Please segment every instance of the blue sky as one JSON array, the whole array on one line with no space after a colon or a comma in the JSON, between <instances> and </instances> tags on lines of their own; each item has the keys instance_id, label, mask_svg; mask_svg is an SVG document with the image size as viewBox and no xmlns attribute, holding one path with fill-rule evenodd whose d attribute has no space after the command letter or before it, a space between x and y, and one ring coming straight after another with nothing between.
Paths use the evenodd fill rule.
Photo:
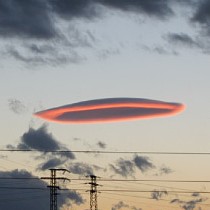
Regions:
<instances>
[{"instance_id":1,"label":"blue sky","mask_svg":"<svg viewBox=\"0 0 210 210\"><path fill-rule=\"evenodd\" d=\"M210 75L209 69L210 63L209 55L210 51L210 4L208 0L173 1L169 0L144 1L138 0L129 1L123 0L76 0L43 0L31 1L12 0L8 1L0 0L0 67L1 75L0 79L1 133L0 144L2 149L23 147L37 149L37 145L41 144L38 150L50 148L53 144L55 149L85 150L126 151L209 152L210 85L209 81ZM72 170L72 178L82 177L91 172L103 178L135 179L182 179L203 180L208 179L208 156L174 156L130 154L98 155L77 154L72 158L60 155L45 155L41 152L33 153L3 153L1 157L2 162L1 175L16 176L42 176L48 176L47 166L64 167ZM65 125L47 122L33 117L34 112L50 108L87 100L114 97L133 97L182 103L186 105L186 110L179 115L171 117L127 122L84 125ZM136 209L165 209L169 207L180 209L205 209L209 201L208 195L190 196L186 197L168 193L163 200L152 198L151 194L146 194L147 200L129 194L127 200L124 195L110 195L113 199L109 199L102 193L98 202L101 210ZM89 196L81 194L83 200L73 196L68 201L70 206L75 209L89 209ZM169 190L175 187L189 189L210 191L207 183L188 185L183 183L178 186L171 183L164 186L164 190ZM3 202L1 208L14 209L15 201L9 206L7 202ZM143 189L156 190L155 186L136 188ZM133 188L132 184L123 182L125 186ZM23 209L26 204L22 203L19 208ZM117 183L113 183L114 189L118 188ZM65 205L64 197L60 205ZM140 160L140 164L134 160ZM141 166L147 167L142 170ZM177 196L179 200L174 201Z\"/></svg>"}]
</instances>

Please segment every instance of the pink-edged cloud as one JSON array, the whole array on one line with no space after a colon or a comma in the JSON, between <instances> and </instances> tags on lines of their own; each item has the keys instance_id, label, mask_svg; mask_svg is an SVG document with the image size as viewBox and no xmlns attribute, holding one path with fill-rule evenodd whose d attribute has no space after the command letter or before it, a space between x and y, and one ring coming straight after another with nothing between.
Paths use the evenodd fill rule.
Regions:
<instances>
[{"instance_id":1,"label":"pink-edged cloud","mask_svg":"<svg viewBox=\"0 0 210 210\"><path fill-rule=\"evenodd\" d=\"M48 121L51 121L59 123L94 123L113 122L134 120L147 119L151 118L172 116L177 114L185 109L185 105L178 103L165 102L161 101L147 99L137 98L107 98L103 99L98 99L80 102L62 106L49 109L34 113L36 117L42 118Z\"/></svg>"}]
</instances>

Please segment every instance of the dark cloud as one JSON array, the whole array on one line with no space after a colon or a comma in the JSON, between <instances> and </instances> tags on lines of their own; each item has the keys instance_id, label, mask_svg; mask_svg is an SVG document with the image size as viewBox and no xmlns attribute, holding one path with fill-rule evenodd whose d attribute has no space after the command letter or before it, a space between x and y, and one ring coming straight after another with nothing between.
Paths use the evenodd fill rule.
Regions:
<instances>
[{"instance_id":1,"label":"dark cloud","mask_svg":"<svg viewBox=\"0 0 210 210\"><path fill-rule=\"evenodd\" d=\"M97 141L97 146L102 149L105 149L106 148L106 144L103 142L99 141L98 143Z\"/></svg>"},{"instance_id":2,"label":"dark cloud","mask_svg":"<svg viewBox=\"0 0 210 210\"><path fill-rule=\"evenodd\" d=\"M134 0L130 1L126 0L35 0L11 0L7 1L3 0L0 0L0 36L7 37L18 37L27 38L46 39L50 39L58 36L59 32L54 23L55 16L66 19L82 18L89 19L100 16L101 12L100 8L96 5L102 5L111 8L121 10L125 12L129 11L130 12L141 13L160 18L165 18L173 13L168 4L168 0L155 0L157 1L149 0L146 1L142 0Z\"/></svg>"},{"instance_id":3,"label":"dark cloud","mask_svg":"<svg viewBox=\"0 0 210 210\"><path fill-rule=\"evenodd\" d=\"M209 36L210 34L210 1L208 0L201 0L203 1L199 1L196 11L194 15L191 20L194 22L199 23L202 27L204 30L205 31L206 31Z\"/></svg>"},{"instance_id":4,"label":"dark cloud","mask_svg":"<svg viewBox=\"0 0 210 210\"><path fill-rule=\"evenodd\" d=\"M0 0L0 36L7 37L17 37L30 38L47 39L55 37L57 33L54 26L52 18L49 13L50 8L46 0L10 0L6 1L4 0Z\"/></svg>"},{"instance_id":5,"label":"dark cloud","mask_svg":"<svg viewBox=\"0 0 210 210\"><path fill-rule=\"evenodd\" d=\"M148 157L136 156L135 155L134 162L135 164L137 168L138 168L143 172L145 172L151 169L155 168L155 166L150 161Z\"/></svg>"},{"instance_id":6,"label":"dark cloud","mask_svg":"<svg viewBox=\"0 0 210 210\"><path fill-rule=\"evenodd\" d=\"M85 163L81 162L77 163L71 163L68 167L68 169L71 173L81 175L85 175L94 174L93 169L93 167Z\"/></svg>"},{"instance_id":7,"label":"dark cloud","mask_svg":"<svg viewBox=\"0 0 210 210\"><path fill-rule=\"evenodd\" d=\"M40 170L46 170L51 168L55 168L63 164L67 161L66 159L58 158L54 158L50 159L45 162L41 164L40 165L38 168Z\"/></svg>"},{"instance_id":8,"label":"dark cloud","mask_svg":"<svg viewBox=\"0 0 210 210\"><path fill-rule=\"evenodd\" d=\"M166 190L162 191L154 190L151 194L151 198L157 200L159 200L164 196L168 194Z\"/></svg>"},{"instance_id":9,"label":"dark cloud","mask_svg":"<svg viewBox=\"0 0 210 210\"><path fill-rule=\"evenodd\" d=\"M128 160L121 158L118 160L117 160L115 164L109 164L110 169L115 173L120 175L124 177L133 176L135 175L136 169L136 168L140 170L142 173L146 172L155 168L155 167L151 161L150 161L148 157L137 156L137 154L132 160Z\"/></svg>"},{"instance_id":10,"label":"dark cloud","mask_svg":"<svg viewBox=\"0 0 210 210\"><path fill-rule=\"evenodd\" d=\"M53 9L53 11L61 17L66 19L79 18L83 18L90 19L94 17L97 17L99 14L96 9L95 6L95 2L96 4L97 0L49 0L50 3Z\"/></svg>"},{"instance_id":11,"label":"dark cloud","mask_svg":"<svg viewBox=\"0 0 210 210\"><path fill-rule=\"evenodd\" d=\"M126 12L134 12L138 14L142 14L140 13L146 14L150 16L154 16L157 18L165 18L172 15L174 13L173 12L169 6L168 4L168 0L146 0L148 1L142 0L98 0L99 3L112 8L115 9L117 9Z\"/></svg>"},{"instance_id":12,"label":"dark cloud","mask_svg":"<svg viewBox=\"0 0 210 210\"><path fill-rule=\"evenodd\" d=\"M115 172L114 173L118 174L124 177L133 176L135 172L135 166L133 162L134 161L127 160L120 158L116 163L116 165L111 164L109 165L111 170Z\"/></svg>"},{"instance_id":13,"label":"dark cloud","mask_svg":"<svg viewBox=\"0 0 210 210\"><path fill-rule=\"evenodd\" d=\"M33 150L41 152L45 154L45 151L65 150L70 150L64 146L55 139L52 134L48 132L47 127L47 125L43 124L40 128L36 129L32 128L28 128L30 129L22 135L20 142L16 147L9 145L7 145L8 148L27 149ZM75 157L73 153L69 152L64 152L60 153L54 153L62 157L65 157L71 159L75 159Z\"/></svg>"},{"instance_id":14,"label":"dark cloud","mask_svg":"<svg viewBox=\"0 0 210 210\"><path fill-rule=\"evenodd\" d=\"M11 47L6 49L6 54L19 61L28 64L32 64L34 67L45 64L55 66L68 63L79 63L87 60L86 55L81 53L80 48L88 48L95 49L96 44L96 39L94 34L90 30L86 31L77 28L77 20L91 20L95 18L102 18L107 10L120 11L125 14L132 13L139 15L149 16L154 19L163 19L168 20L174 13L172 9L174 5L174 1L170 0L86 0L10 0L0 0L0 37L9 42L10 38L15 40ZM210 17L209 12L210 8L210 4L208 0L196 1L198 0L176 0L176 4L187 7L194 8L195 12L190 21L200 24L205 31L210 35ZM200 47L200 43L185 34L169 34L168 39L173 41L174 43L191 47ZM113 47L97 51L97 56L102 59L119 53L119 48ZM167 48L161 47L155 47L147 50L161 54L177 54L174 50L170 52ZM209 46L203 49L203 53L209 53ZM24 43L19 42L20 40Z\"/></svg>"},{"instance_id":15,"label":"dark cloud","mask_svg":"<svg viewBox=\"0 0 210 210\"><path fill-rule=\"evenodd\" d=\"M184 33L169 33L166 38L168 38L166 39L170 42L168 43L173 43L181 46L194 47L199 47L199 43L197 41L193 40L193 38L188 35Z\"/></svg>"},{"instance_id":16,"label":"dark cloud","mask_svg":"<svg viewBox=\"0 0 210 210\"><path fill-rule=\"evenodd\" d=\"M10 99L9 98L8 103L10 110L17 114L22 114L26 111L26 107L20 100L14 99Z\"/></svg>"},{"instance_id":17,"label":"dark cloud","mask_svg":"<svg viewBox=\"0 0 210 210\"><path fill-rule=\"evenodd\" d=\"M12 179L6 182L2 179L0 182L0 192L1 196L0 209L14 210L20 210L27 209L34 210L38 209L41 210L45 210L49 208L49 198L50 194L49 192L49 188L47 188L47 183L39 179L34 179L28 180L30 179L20 180ZM79 205L85 202L83 199L78 193L68 190L63 193L60 191L58 199L58 208L60 208L64 205L69 205L73 203ZM34 176L30 173L25 170L15 170L11 171L0 171L0 177L15 178L34 178ZM28 189L11 189L13 188L30 188ZM40 188L43 190L37 189L29 189L32 188Z\"/></svg>"},{"instance_id":18,"label":"dark cloud","mask_svg":"<svg viewBox=\"0 0 210 210\"><path fill-rule=\"evenodd\" d=\"M198 199L194 199L189 201L185 201L178 199L174 199L170 202L174 204L179 204L181 208L183 208L185 210L192 210L196 208L198 204L203 202L207 199L205 198L196 198Z\"/></svg>"}]
</instances>

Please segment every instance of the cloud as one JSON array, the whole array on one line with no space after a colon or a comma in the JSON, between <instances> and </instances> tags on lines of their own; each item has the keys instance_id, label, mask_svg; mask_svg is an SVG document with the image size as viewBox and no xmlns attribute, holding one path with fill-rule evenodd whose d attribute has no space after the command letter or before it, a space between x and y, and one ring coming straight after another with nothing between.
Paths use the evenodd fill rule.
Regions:
<instances>
[{"instance_id":1,"label":"cloud","mask_svg":"<svg viewBox=\"0 0 210 210\"><path fill-rule=\"evenodd\" d=\"M162 46L158 46L150 47L144 44L144 45L141 46L142 49L148 52L152 53L156 53L160 55L178 55L178 53L174 50L175 49L171 50L167 48Z\"/></svg>"},{"instance_id":2,"label":"cloud","mask_svg":"<svg viewBox=\"0 0 210 210\"><path fill-rule=\"evenodd\" d=\"M115 173L120 175L124 177L134 176L136 171L136 168L140 170L142 173L146 172L155 168L155 167L151 161L150 162L148 157L137 156L137 154L132 160L128 160L121 158L118 160L117 160L115 164L109 164L110 169Z\"/></svg>"},{"instance_id":3,"label":"cloud","mask_svg":"<svg viewBox=\"0 0 210 210\"><path fill-rule=\"evenodd\" d=\"M119 49L114 46L103 49L96 50L96 39L94 34L89 30L80 29L77 23L95 19L104 18L107 10L120 11L124 14L133 14L143 16L148 16L154 20L167 20L174 15L173 9L174 1L168 0L134 0L130 1L126 0L36 0L9 0L11 1L0 0L0 38L4 41L1 51L3 55L8 55L14 59L26 64L33 66L46 64L53 66L70 63L80 63L86 60L89 52L85 53L81 48L88 48L96 51L98 57L104 59L108 56L115 54L119 54ZM195 12L190 22L200 24L205 32L210 33L209 25L210 19L209 11L210 5L208 0L198 1L188 0L177 0L176 4L187 7L194 8ZM177 44L192 47L198 47L200 43L190 37L182 36L185 34L177 34L179 37L169 37ZM158 46L152 49L148 48L147 50L161 54L177 54L174 50L170 51L166 48ZM209 46L204 49L203 53L209 53ZM6 47L6 53L2 50ZM11 47L7 47L8 43ZM10 41L12 38L13 42Z\"/></svg>"},{"instance_id":4,"label":"cloud","mask_svg":"<svg viewBox=\"0 0 210 210\"><path fill-rule=\"evenodd\" d=\"M99 14L96 9L95 7L95 3L97 3L97 0L70 0L72 1L66 0L49 0L49 1L51 4L53 11L57 14L62 18L66 19L81 18L90 19L99 16Z\"/></svg>"},{"instance_id":5,"label":"cloud","mask_svg":"<svg viewBox=\"0 0 210 210\"><path fill-rule=\"evenodd\" d=\"M157 200L159 200L164 196L168 194L166 190L162 191L154 190L151 194L151 198Z\"/></svg>"},{"instance_id":6,"label":"cloud","mask_svg":"<svg viewBox=\"0 0 210 210\"><path fill-rule=\"evenodd\" d=\"M159 174L157 175L161 175L173 173L173 170L170 168L166 166L161 166L159 170Z\"/></svg>"},{"instance_id":7,"label":"cloud","mask_svg":"<svg viewBox=\"0 0 210 210\"><path fill-rule=\"evenodd\" d=\"M131 206L122 201L117 202L119 203L113 205L111 210L115 210L126 209L138 210L142 210L142 208L139 208L135 206Z\"/></svg>"},{"instance_id":8,"label":"cloud","mask_svg":"<svg viewBox=\"0 0 210 210\"><path fill-rule=\"evenodd\" d=\"M21 61L25 63L44 63L45 61L43 57L37 56L31 56L24 54L18 50L13 47L9 46L11 47L8 47L6 51L8 55L9 55L17 60Z\"/></svg>"},{"instance_id":9,"label":"cloud","mask_svg":"<svg viewBox=\"0 0 210 210\"><path fill-rule=\"evenodd\" d=\"M7 145L7 148L15 149L19 149L28 150L26 149L38 151L44 154L46 154L46 151L66 150L70 150L64 146L55 139L52 134L48 132L47 127L47 125L43 124L42 126L37 129L31 128L29 128L29 130L23 134L20 140L20 143L15 147L11 145ZM53 153L61 157L64 157L70 159L75 159L75 155L73 153L69 152L64 152L60 153Z\"/></svg>"},{"instance_id":10,"label":"cloud","mask_svg":"<svg viewBox=\"0 0 210 210\"><path fill-rule=\"evenodd\" d=\"M111 8L120 10L124 12L134 12L138 14L142 14L141 13L157 18L165 18L170 16L173 15L173 11L171 9L168 4L168 0L154 0L156 1L150 0L145 1L141 0L135 0L131 1L123 0L99 0L98 2L103 5L107 6Z\"/></svg>"},{"instance_id":11,"label":"cloud","mask_svg":"<svg viewBox=\"0 0 210 210\"><path fill-rule=\"evenodd\" d=\"M68 169L71 173L81 175L87 175L94 174L92 166L89 165L83 162L78 162L76 163L71 163L68 167Z\"/></svg>"},{"instance_id":12,"label":"cloud","mask_svg":"<svg viewBox=\"0 0 210 210\"><path fill-rule=\"evenodd\" d=\"M26 109L26 107L20 100L14 99L10 99L9 98L8 103L10 110L17 114L21 114L25 113Z\"/></svg>"},{"instance_id":13,"label":"cloud","mask_svg":"<svg viewBox=\"0 0 210 210\"><path fill-rule=\"evenodd\" d=\"M171 103L160 101L147 99L137 98L108 98L106 99L98 99L87 101L80 102L72 104L59 107L53 108L35 113L34 115L49 121L60 123L94 123L111 122L144 119L158 117L170 116L178 113L184 110L185 105L177 103Z\"/></svg>"},{"instance_id":14,"label":"cloud","mask_svg":"<svg viewBox=\"0 0 210 210\"><path fill-rule=\"evenodd\" d=\"M134 207L136 206L131 206L131 209L134 210L142 210L142 208Z\"/></svg>"},{"instance_id":15,"label":"cloud","mask_svg":"<svg viewBox=\"0 0 210 210\"><path fill-rule=\"evenodd\" d=\"M181 46L194 47L200 47L200 44L194 40L188 35L184 33L169 33L166 38L167 39L169 43L173 43Z\"/></svg>"},{"instance_id":16,"label":"cloud","mask_svg":"<svg viewBox=\"0 0 210 210\"><path fill-rule=\"evenodd\" d=\"M210 35L210 1L208 0L204 0L202 1L198 1L200 2L196 5L198 5L196 9L196 11L194 15L191 20L193 22L199 23L205 32L209 35Z\"/></svg>"},{"instance_id":17,"label":"cloud","mask_svg":"<svg viewBox=\"0 0 210 210\"><path fill-rule=\"evenodd\" d=\"M51 168L55 168L59 166L64 164L67 160L66 159L58 158L53 158L51 159L50 159L45 162L41 164L40 165L38 168L40 170L46 170Z\"/></svg>"},{"instance_id":18,"label":"cloud","mask_svg":"<svg viewBox=\"0 0 210 210\"><path fill-rule=\"evenodd\" d=\"M120 158L116 163L116 165L111 164L109 165L111 170L115 172L114 173L118 174L124 177L133 176L135 171L135 166L133 162L134 161L127 160Z\"/></svg>"},{"instance_id":19,"label":"cloud","mask_svg":"<svg viewBox=\"0 0 210 210\"><path fill-rule=\"evenodd\" d=\"M106 143L99 141L98 143L97 141L97 146L102 149L105 149L106 147Z\"/></svg>"},{"instance_id":20,"label":"cloud","mask_svg":"<svg viewBox=\"0 0 210 210\"><path fill-rule=\"evenodd\" d=\"M137 167L138 168L143 172L145 172L151 169L155 168L155 166L150 162L148 157L136 156L135 155L134 162Z\"/></svg>"},{"instance_id":21,"label":"cloud","mask_svg":"<svg viewBox=\"0 0 210 210\"><path fill-rule=\"evenodd\" d=\"M74 48L76 47L68 47L67 44L64 47L64 43L59 43L59 42L51 44L45 45L47 44L41 44L37 42L36 44L31 44L30 42L22 46L6 46L4 54L8 55L16 60L23 62L25 64L32 64L35 66L46 64L48 64L52 66L62 65L70 62L71 63L79 63L85 60L84 56L78 54L76 50Z\"/></svg>"},{"instance_id":22,"label":"cloud","mask_svg":"<svg viewBox=\"0 0 210 210\"><path fill-rule=\"evenodd\" d=\"M49 188L47 188L47 183L39 179L30 179L20 180L12 179L7 182L2 179L0 182L0 192L1 196L0 209L14 210L14 209L18 210L27 209L34 210L38 209L40 210L44 210L49 208ZM80 194L70 190L68 190L63 193L59 190L58 204L58 208L60 208L64 205L68 204L69 205L73 203L79 205L85 202L84 201ZM34 176L30 173L25 170L15 170L11 171L0 171L0 177L15 178L34 178ZM12 189L14 188L30 188L28 189ZM32 188L40 188L43 190L37 189L29 189Z\"/></svg>"},{"instance_id":23,"label":"cloud","mask_svg":"<svg viewBox=\"0 0 210 210\"><path fill-rule=\"evenodd\" d=\"M47 1L39 0L33 1L35 0L9 0L11 1L0 0L0 36L4 37L18 37L27 38L46 39L50 39L56 36L57 34L55 27L53 23L53 20L50 14L50 8Z\"/></svg>"},{"instance_id":24,"label":"cloud","mask_svg":"<svg viewBox=\"0 0 210 210\"><path fill-rule=\"evenodd\" d=\"M185 210L192 210L196 208L198 204L203 202L207 199L205 198L196 198L198 199L188 200L190 201L185 201L178 199L174 199L170 202L172 203L181 205L179 206Z\"/></svg>"},{"instance_id":25,"label":"cloud","mask_svg":"<svg viewBox=\"0 0 210 210\"><path fill-rule=\"evenodd\" d=\"M127 208L130 206L122 201L120 201L112 207L112 210L118 210L123 208Z\"/></svg>"},{"instance_id":26,"label":"cloud","mask_svg":"<svg viewBox=\"0 0 210 210\"><path fill-rule=\"evenodd\" d=\"M55 21L56 17L60 17L62 19L74 20L76 18L91 19L96 17L100 17L102 11L98 5L102 5L109 8L116 9L126 12L130 12L141 13L158 18L164 18L169 16L173 14L173 13L168 4L168 0L145 1L133 0L135 1L119 0L51 0L35 0L37 1L29 0L9 0L11 1L0 0L0 36L4 37L19 37L24 38L47 39L51 39L59 36L60 34L56 26Z\"/></svg>"}]
</instances>

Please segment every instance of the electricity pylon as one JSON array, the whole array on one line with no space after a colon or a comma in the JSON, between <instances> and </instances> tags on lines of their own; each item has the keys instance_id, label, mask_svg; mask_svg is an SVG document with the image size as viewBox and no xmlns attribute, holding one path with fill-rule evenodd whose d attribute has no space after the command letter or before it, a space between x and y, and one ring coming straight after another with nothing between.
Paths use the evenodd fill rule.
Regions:
<instances>
[{"instance_id":1,"label":"electricity pylon","mask_svg":"<svg viewBox=\"0 0 210 210\"><path fill-rule=\"evenodd\" d=\"M41 177L41 179L46 179L50 180L50 185L48 186L50 189L50 210L57 210L57 195L58 195L57 191L59 188L59 186L57 184L57 180L65 180L63 181L67 180L70 181L70 179L63 177L56 177L56 172L59 171L63 171L63 173L67 172L71 173L68 170L64 169L49 169L51 172L51 177Z\"/></svg>"},{"instance_id":2,"label":"electricity pylon","mask_svg":"<svg viewBox=\"0 0 210 210\"><path fill-rule=\"evenodd\" d=\"M90 191L89 189L90 195L90 210L98 210L97 197L97 192L98 194L97 187L98 186L100 186L97 183L97 179L98 177L94 175L90 175L86 177L90 177L91 181L88 183L86 183L90 185Z\"/></svg>"}]
</instances>

